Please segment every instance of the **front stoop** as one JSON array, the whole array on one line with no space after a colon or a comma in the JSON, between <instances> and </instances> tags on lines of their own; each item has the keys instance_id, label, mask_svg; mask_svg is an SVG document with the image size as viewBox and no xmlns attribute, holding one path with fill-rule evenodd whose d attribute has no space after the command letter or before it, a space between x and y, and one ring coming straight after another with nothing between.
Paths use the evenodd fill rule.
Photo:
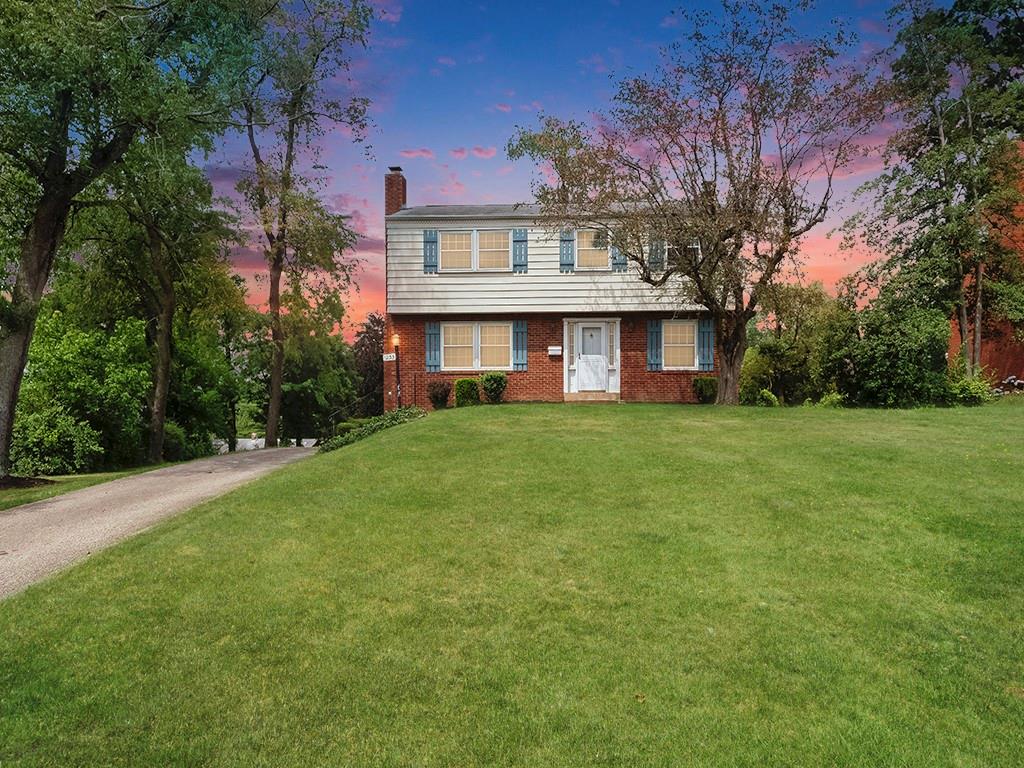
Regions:
<instances>
[{"instance_id":1,"label":"front stoop","mask_svg":"<svg viewBox=\"0 0 1024 768\"><path fill-rule=\"evenodd\" d=\"M620 402L620 397L619 393L602 392L583 392L579 393L564 393L564 402L586 402L597 403Z\"/></svg>"}]
</instances>

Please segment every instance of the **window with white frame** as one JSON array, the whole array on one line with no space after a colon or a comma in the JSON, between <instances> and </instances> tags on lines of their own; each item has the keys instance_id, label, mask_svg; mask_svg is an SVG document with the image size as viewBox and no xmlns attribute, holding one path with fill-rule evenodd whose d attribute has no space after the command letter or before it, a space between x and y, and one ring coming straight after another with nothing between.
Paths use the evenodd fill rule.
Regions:
<instances>
[{"instance_id":1,"label":"window with white frame","mask_svg":"<svg viewBox=\"0 0 1024 768\"><path fill-rule=\"evenodd\" d=\"M472 262L473 252L472 245L473 233L469 231L446 231L440 233L440 270L467 270L472 269Z\"/></svg>"},{"instance_id":2,"label":"window with white frame","mask_svg":"<svg viewBox=\"0 0 1024 768\"><path fill-rule=\"evenodd\" d=\"M439 232L440 271L511 270L511 230L466 230L464 231L443 231Z\"/></svg>"},{"instance_id":3,"label":"window with white frame","mask_svg":"<svg viewBox=\"0 0 1024 768\"><path fill-rule=\"evenodd\" d=\"M478 257L477 268L481 270L510 270L511 247L510 249L511 236L509 230L487 230L477 232L478 242Z\"/></svg>"},{"instance_id":4,"label":"window with white frame","mask_svg":"<svg viewBox=\"0 0 1024 768\"><path fill-rule=\"evenodd\" d=\"M441 327L442 335L442 357L441 364L443 370L466 370L511 369L512 351L512 324L508 322L482 322L478 323L443 323Z\"/></svg>"},{"instance_id":5,"label":"window with white frame","mask_svg":"<svg viewBox=\"0 0 1024 768\"><path fill-rule=\"evenodd\" d=\"M699 241L695 239L685 246L685 261L680 258L681 250L674 245L668 245L666 255L666 266L677 266L685 263L690 264L699 261L701 254L701 250Z\"/></svg>"},{"instance_id":6,"label":"window with white frame","mask_svg":"<svg viewBox=\"0 0 1024 768\"><path fill-rule=\"evenodd\" d=\"M696 369L697 365L696 337L697 333L697 323L693 320L665 320L662 325L663 347L663 368L667 370L679 370Z\"/></svg>"},{"instance_id":7,"label":"window with white frame","mask_svg":"<svg viewBox=\"0 0 1024 768\"><path fill-rule=\"evenodd\" d=\"M601 230L589 229L577 230L576 237L576 269L610 269L610 255L607 234Z\"/></svg>"}]
</instances>

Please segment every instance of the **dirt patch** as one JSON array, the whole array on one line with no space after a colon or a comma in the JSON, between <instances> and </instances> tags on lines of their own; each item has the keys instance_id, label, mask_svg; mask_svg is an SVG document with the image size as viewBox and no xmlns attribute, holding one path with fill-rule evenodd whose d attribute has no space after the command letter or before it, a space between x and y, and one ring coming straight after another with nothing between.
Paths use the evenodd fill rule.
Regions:
<instances>
[{"instance_id":1,"label":"dirt patch","mask_svg":"<svg viewBox=\"0 0 1024 768\"><path fill-rule=\"evenodd\" d=\"M22 477L9 477L0 479L0 490L19 489L31 488L55 484L54 481L44 478Z\"/></svg>"}]
</instances>

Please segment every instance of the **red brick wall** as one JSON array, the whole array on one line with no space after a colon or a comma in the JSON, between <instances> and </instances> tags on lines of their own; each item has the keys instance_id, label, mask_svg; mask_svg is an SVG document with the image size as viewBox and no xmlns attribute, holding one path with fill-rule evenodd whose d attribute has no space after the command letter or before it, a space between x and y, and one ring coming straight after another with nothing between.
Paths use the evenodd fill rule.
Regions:
<instances>
[{"instance_id":1,"label":"red brick wall","mask_svg":"<svg viewBox=\"0 0 1024 768\"><path fill-rule=\"evenodd\" d=\"M647 320L654 317L672 317L668 314L638 313L621 315L620 353L621 365L621 399L627 401L656 402L695 402L692 383L696 376L717 374L717 351L715 372L668 371L651 372L646 369ZM563 346L563 314L526 315L528 323L528 371L508 371L509 383L505 398L512 401L547 401L558 402L563 400L563 357L548 357L548 346ZM402 405L414 404L430 410L427 386L433 380L453 380L474 374L427 372L425 360L425 323L429 320L480 320L475 316L389 316L385 351L392 352L391 336L399 333ZM397 407L395 363L384 364L385 386L385 410ZM524 315L487 315L486 319L521 319Z\"/></svg>"}]
</instances>

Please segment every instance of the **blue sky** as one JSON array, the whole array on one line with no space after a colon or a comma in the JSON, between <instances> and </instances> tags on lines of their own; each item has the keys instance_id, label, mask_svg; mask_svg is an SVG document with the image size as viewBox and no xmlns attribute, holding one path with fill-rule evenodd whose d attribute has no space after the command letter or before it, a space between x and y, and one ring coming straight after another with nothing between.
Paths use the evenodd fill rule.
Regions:
<instances>
[{"instance_id":1,"label":"blue sky","mask_svg":"<svg viewBox=\"0 0 1024 768\"><path fill-rule=\"evenodd\" d=\"M618 77L653 71L663 47L680 40L679 3L596 0L573 2L444 2L377 0L377 16L367 50L357 55L350 73L357 91L373 99L370 158L340 131L330 129L320 141L326 195L339 212L351 214L354 226L364 235L358 253L364 264L359 295L353 297L350 319L357 321L368 311L383 310L383 176L388 165L402 165L408 179L410 205L449 202L517 202L529 199L534 168L527 162L510 163L504 147L517 126L535 126L540 112L583 119L607 107ZM860 51L866 56L885 44L885 3L856 0L840 6L824 3L800 22L809 35L822 28L841 10L848 27L860 36ZM827 226L808 242L808 273L829 283L854 268L824 236ZM233 169L247 160L237 139L228 138L210 160L219 192L228 192ZM238 269L248 276L260 269L257 253L239 254ZM845 195L867 177L862 174L846 180L839 190ZM718 11L718 3L687 3L685 7ZM253 286L252 302L264 300L262 287Z\"/></svg>"}]
</instances>

